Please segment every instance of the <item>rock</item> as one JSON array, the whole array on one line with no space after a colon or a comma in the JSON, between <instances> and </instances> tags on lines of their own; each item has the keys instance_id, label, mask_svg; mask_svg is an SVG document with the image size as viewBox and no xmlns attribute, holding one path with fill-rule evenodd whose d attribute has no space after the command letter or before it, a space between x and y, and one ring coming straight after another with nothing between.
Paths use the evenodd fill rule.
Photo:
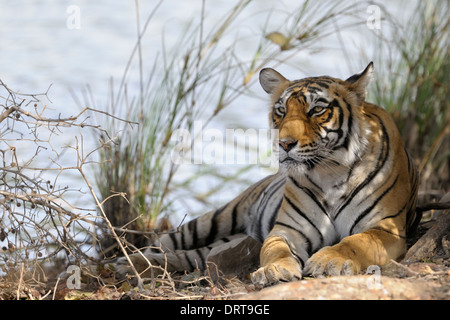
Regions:
<instances>
[{"instance_id":1,"label":"rock","mask_svg":"<svg viewBox=\"0 0 450 320\"><path fill-rule=\"evenodd\" d=\"M444 283L428 281L423 279L416 279L412 280L404 279L398 279L382 276L376 277L368 275L360 275L358 276L340 276L318 279L312 279L280 284L241 296L240 299L253 300L311 300L322 299L333 300L348 299L355 300L390 299L450 299L450 285L448 279Z\"/></svg>"},{"instance_id":2,"label":"rock","mask_svg":"<svg viewBox=\"0 0 450 320\"><path fill-rule=\"evenodd\" d=\"M403 263L409 263L417 261L424 261L432 259L442 258L446 259L450 258L448 255L449 252L448 243L450 231L450 212L443 212L437 219L433 226L410 248L406 254Z\"/></svg>"},{"instance_id":3,"label":"rock","mask_svg":"<svg viewBox=\"0 0 450 320\"><path fill-rule=\"evenodd\" d=\"M233 275L240 277L245 277L259 267L259 254L262 246L260 242L249 236L248 237L235 239L218 247L213 248L207 258L207 264L210 275L213 281L217 281L220 277L220 276Z\"/></svg>"}]
</instances>

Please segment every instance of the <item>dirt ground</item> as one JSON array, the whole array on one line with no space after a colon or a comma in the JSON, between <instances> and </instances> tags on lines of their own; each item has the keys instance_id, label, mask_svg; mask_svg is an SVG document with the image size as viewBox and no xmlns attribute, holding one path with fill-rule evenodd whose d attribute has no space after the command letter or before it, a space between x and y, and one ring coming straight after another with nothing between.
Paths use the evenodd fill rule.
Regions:
<instances>
[{"instance_id":1,"label":"dirt ground","mask_svg":"<svg viewBox=\"0 0 450 320\"><path fill-rule=\"evenodd\" d=\"M397 262L393 261L380 269L376 265L366 274L324 278L306 278L300 281L284 283L261 289L256 289L247 277L228 276L219 278L198 272L182 275L173 275L167 274L154 279L139 289L126 281L118 282L113 271L103 270L96 276L82 272L79 289L73 289L67 279L50 277L35 270L32 274L21 268L0 279L0 300L25 299L47 300L51 299L82 300L231 300L239 299L254 300L273 300L324 299L328 300L341 299L361 300L376 299L391 300L395 299L422 300L450 300L450 212L431 223L423 224L422 231L418 238L412 242L404 260Z\"/></svg>"},{"instance_id":2,"label":"dirt ground","mask_svg":"<svg viewBox=\"0 0 450 320\"><path fill-rule=\"evenodd\" d=\"M54 299L69 299L76 300L83 299L103 300L107 299L148 300L219 300L227 299L252 300L361 300L450 300L450 268L449 261L440 261L440 263L430 262L416 262L408 265L401 263L394 262L370 275L345 276L313 279L309 278L294 282L284 283L258 290L250 281L234 278L225 278L215 283L208 277L196 272L182 276L178 276L156 282L154 288L148 283L142 291L124 282L121 286L108 285L102 285L91 291L87 288L80 290L69 290L64 284L56 289Z\"/></svg>"},{"instance_id":3,"label":"dirt ground","mask_svg":"<svg viewBox=\"0 0 450 320\"><path fill-rule=\"evenodd\" d=\"M334 277L319 279L308 279L290 283L282 284L244 295L240 298L247 299L266 299L273 300L312 299L316 300L323 299L379 300L407 299L409 300L450 299L450 269L448 267L439 266L433 263L417 263L408 267L395 265L390 265L389 268L398 269L395 271L386 271L379 275L366 275ZM385 272L390 275L381 275Z\"/></svg>"}]
</instances>

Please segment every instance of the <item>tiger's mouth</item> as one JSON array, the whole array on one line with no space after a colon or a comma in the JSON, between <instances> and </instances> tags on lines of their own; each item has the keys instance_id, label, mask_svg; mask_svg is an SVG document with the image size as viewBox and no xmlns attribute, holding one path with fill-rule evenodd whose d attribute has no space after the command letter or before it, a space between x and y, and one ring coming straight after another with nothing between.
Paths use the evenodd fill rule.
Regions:
<instances>
[{"instance_id":1,"label":"tiger's mouth","mask_svg":"<svg viewBox=\"0 0 450 320\"><path fill-rule=\"evenodd\" d=\"M322 161L323 157L322 157L318 155L302 155L299 157L295 157L295 158L288 155L282 159L280 159L280 164L288 168L293 167L300 167L298 166L304 167L308 169L312 169L318 164Z\"/></svg>"}]
</instances>

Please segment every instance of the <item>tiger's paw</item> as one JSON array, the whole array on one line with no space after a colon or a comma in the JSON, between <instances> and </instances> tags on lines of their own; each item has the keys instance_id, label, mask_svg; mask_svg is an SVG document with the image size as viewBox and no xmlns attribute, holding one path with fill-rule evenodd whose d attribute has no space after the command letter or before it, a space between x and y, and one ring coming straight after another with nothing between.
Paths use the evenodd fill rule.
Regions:
<instances>
[{"instance_id":1,"label":"tiger's paw","mask_svg":"<svg viewBox=\"0 0 450 320\"><path fill-rule=\"evenodd\" d=\"M297 261L293 258L288 258L277 262L271 263L265 266L261 267L253 273L251 275L252 282L256 286L261 288L267 286L280 282L287 282L296 280L300 280L302 278L302 274L300 266Z\"/></svg>"},{"instance_id":2,"label":"tiger's paw","mask_svg":"<svg viewBox=\"0 0 450 320\"><path fill-rule=\"evenodd\" d=\"M361 270L361 266L359 262L353 259L347 255L341 252L333 246L334 247L325 247L320 250L311 256L306 263L303 272L306 274L312 275L314 277L334 276L341 275L351 275L359 273Z\"/></svg>"}]
</instances>

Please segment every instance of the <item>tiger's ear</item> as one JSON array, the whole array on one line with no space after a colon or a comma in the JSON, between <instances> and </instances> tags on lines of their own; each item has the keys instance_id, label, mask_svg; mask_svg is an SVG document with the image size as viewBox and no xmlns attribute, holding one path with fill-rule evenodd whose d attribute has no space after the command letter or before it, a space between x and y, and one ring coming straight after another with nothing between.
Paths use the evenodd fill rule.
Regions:
<instances>
[{"instance_id":1,"label":"tiger's ear","mask_svg":"<svg viewBox=\"0 0 450 320\"><path fill-rule=\"evenodd\" d=\"M285 89L289 85L289 80L288 80L275 70L271 68L265 68L260 71L259 78L260 83L263 89L268 93L272 95L277 94L277 93L281 94L280 91Z\"/></svg>"},{"instance_id":2,"label":"tiger's ear","mask_svg":"<svg viewBox=\"0 0 450 320\"><path fill-rule=\"evenodd\" d=\"M361 72L354 75L353 75L346 80L347 86L351 91L355 92L357 96L359 101L363 101L365 98L366 92L366 88L372 78L373 72L373 62L370 62L366 68Z\"/></svg>"}]
</instances>

